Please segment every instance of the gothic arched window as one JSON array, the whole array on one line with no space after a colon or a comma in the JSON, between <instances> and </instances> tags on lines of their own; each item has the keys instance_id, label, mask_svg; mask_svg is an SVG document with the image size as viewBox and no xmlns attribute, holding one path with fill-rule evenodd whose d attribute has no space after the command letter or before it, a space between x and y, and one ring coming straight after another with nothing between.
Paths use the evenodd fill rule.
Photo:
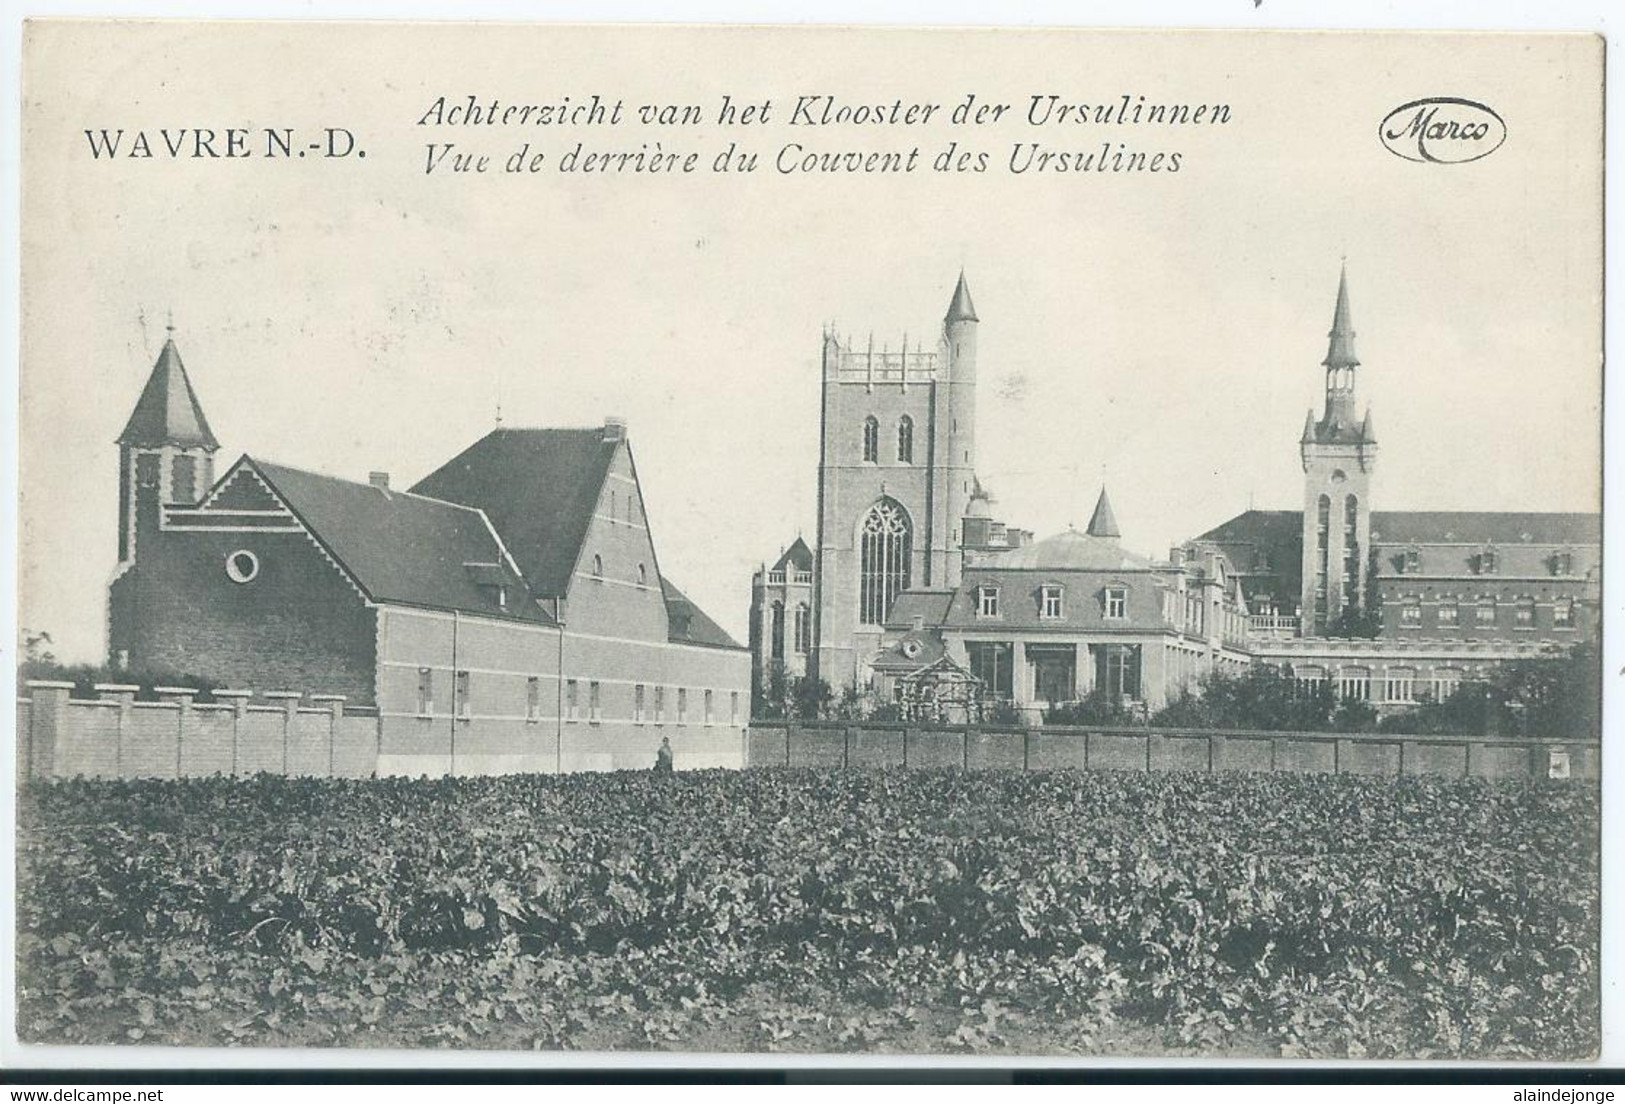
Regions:
<instances>
[{"instance_id":1,"label":"gothic arched window","mask_svg":"<svg viewBox=\"0 0 1625 1104\"><path fill-rule=\"evenodd\" d=\"M912 463L913 459L913 421L909 416L903 415L900 419L898 425L897 458L899 462Z\"/></svg>"},{"instance_id":2,"label":"gothic arched window","mask_svg":"<svg viewBox=\"0 0 1625 1104\"><path fill-rule=\"evenodd\" d=\"M865 419L863 435L863 459L867 462L877 462L879 449L879 423L875 417L870 416Z\"/></svg>"},{"instance_id":3,"label":"gothic arched window","mask_svg":"<svg viewBox=\"0 0 1625 1104\"><path fill-rule=\"evenodd\" d=\"M801 603L795 608L794 631L794 641L795 651L799 654L807 654L810 650L810 609L805 603Z\"/></svg>"},{"instance_id":4,"label":"gothic arched window","mask_svg":"<svg viewBox=\"0 0 1625 1104\"><path fill-rule=\"evenodd\" d=\"M777 661L782 661L785 653L784 628L785 612L782 602L774 601L771 608L770 641L771 658Z\"/></svg>"},{"instance_id":5,"label":"gothic arched window","mask_svg":"<svg viewBox=\"0 0 1625 1104\"><path fill-rule=\"evenodd\" d=\"M903 508L892 499L883 499L871 508L860 526L860 624L881 624L896 596L910 585L911 525Z\"/></svg>"}]
</instances>

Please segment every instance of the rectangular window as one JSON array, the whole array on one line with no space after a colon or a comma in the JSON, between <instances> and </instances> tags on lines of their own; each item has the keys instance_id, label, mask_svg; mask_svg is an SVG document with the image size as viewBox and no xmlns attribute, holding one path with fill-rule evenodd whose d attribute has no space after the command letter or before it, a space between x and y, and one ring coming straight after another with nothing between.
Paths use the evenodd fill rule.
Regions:
<instances>
[{"instance_id":1,"label":"rectangular window","mask_svg":"<svg viewBox=\"0 0 1625 1104\"><path fill-rule=\"evenodd\" d=\"M1063 615L1063 588L1058 585L1046 585L1041 588L1041 617L1048 619L1060 619Z\"/></svg>"},{"instance_id":2,"label":"rectangular window","mask_svg":"<svg viewBox=\"0 0 1625 1104\"><path fill-rule=\"evenodd\" d=\"M972 675L980 681L984 695L992 699L1009 700L1013 693L1013 644L1006 642L969 642L966 646Z\"/></svg>"},{"instance_id":3,"label":"rectangular window","mask_svg":"<svg viewBox=\"0 0 1625 1104\"><path fill-rule=\"evenodd\" d=\"M739 722L739 693L733 690L730 694L730 726L737 726Z\"/></svg>"},{"instance_id":4,"label":"rectangular window","mask_svg":"<svg viewBox=\"0 0 1625 1104\"><path fill-rule=\"evenodd\" d=\"M591 681L589 685L589 721L595 724L600 723L602 718L601 709L601 684L597 681Z\"/></svg>"},{"instance_id":5,"label":"rectangular window","mask_svg":"<svg viewBox=\"0 0 1625 1104\"><path fill-rule=\"evenodd\" d=\"M1476 623L1481 626L1494 626L1496 622L1496 606L1493 599L1481 600L1476 609Z\"/></svg>"},{"instance_id":6,"label":"rectangular window","mask_svg":"<svg viewBox=\"0 0 1625 1104\"><path fill-rule=\"evenodd\" d=\"M433 715L434 709L433 670L427 667L421 667L418 672L418 714L424 716Z\"/></svg>"},{"instance_id":7,"label":"rectangular window","mask_svg":"<svg viewBox=\"0 0 1625 1104\"><path fill-rule=\"evenodd\" d=\"M1370 699L1370 671L1364 668L1348 668L1339 672L1338 681L1339 697L1345 700L1366 701Z\"/></svg>"},{"instance_id":8,"label":"rectangular window","mask_svg":"<svg viewBox=\"0 0 1625 1104\"><path fill-rule=\"evenodd\" d=\"M1534 629L1534 600L1525 599L1520 601L1515 609L1515 627L1521 629Z\"/></svg>"},{"instance_id":9,"label":"rectangular window","mask_svg":"<svg viewBox=\"0 0 1625 1104\"><path fill-rule=\"evenodd\" d=\"M996 618L1000 616L999 609L999 588L992 586L980 586L978 590L978 616L988 618Z\"/></svg>"},{"instance_id":10,"label":"rectangular window","mask_svg":"<svg viewBox=\"0 0 1625 1104\"><path fill-rule=\"evenodd\" d=\"M665 721L665 686L655 686L654 691L654 720L657 725L663 725Z\"/></svg>"},{"instance_id":11,"label":"rectangular window","mask_svg":"<svg viewBox=\"0 0 1625 1104\"><path fill-rule=\"evenodd\" d=\"M1414 687L1415 671L1408 668L1390 668L1386 675L1385 700L1394 703L1409 703L1414 701Z\"/></svg>"},{"instance_id":12,"label":"rectangular window","mask_svg":"<svg viewBox=\"0 0 1625 1104\"><path fill-rule=\"evenodd\" d=\"M1442 603L1439 607L1437 617L1439 626L1455 626L1458 622L1459 606L1454 600L1449 600Z\"/></svg>"},{"instance_id":13,"label":"rectangular window","mask_svg":"<svg viewBox=\"0 0 1625 1104\"><path fill-rule=\"evenodd\" d=\"M532 676L527 678L527 702L526 715L527 721L534 723L539 720L541 709L541 681L539 677Z\"/></svg>"},{"instance_id":14,"label":"rectangular window","mask_svg":"<svg viewBox=\"0 0 1625 1104\"><path fill-rule=\"evenodd\" d=\"M1573 603L1569 600L1559 600L1553 606L1553 627L1561 629L1573 628Z\"/></svg>"},{"instance_id":15,"label":"rectangular window","mask_svg":"<svg viewBox=\"0 0 1625 1104\"><path fill-rule=\"evenodd\" d=\"M688 694L686 688L678 688L677 693L677 725L686 725L687 721L687 703Z\"/></svg>"},{"instance_id":16,"label":"rectangular window","mask_svg":"<svg viewBox=\"0 0 1625 1104\"><path fill-rule=\"evenodd\" d=\"M1325 668L1317 666L1303 666L1295 669L1296 689L1302 695L1312 695L1325 685L1327 676Z\"/></svg>"},{"instance_id":17,"label":"rectangular window","mask_svg":"<svg viewBox=\"0 0 1625 1104\"><path fill-rule=\"evenodd\" d=\"M1435 701L1441 702L1449 700L1459 690L1462 674L1459 669L1447 668L1441 668L1433 671L1431 693Z\"/></svg>"},{"instance_id":18,"label":"rectangular window","mask_svg":"<svg viewBox=\"0 0 1625 1104\"><path fill-rule=\"evenodd\" d=\"M579 694L578 679L569 679L566 683L566 719L573 722L579 720Z\"/></svg>"},{"instance_id":19,"label":"rectangular window","mask_svg":"<svg viewBox=\"0 0 1625 1104\"><path fill-rule=\"evenodd\" d=\"M645 705L645 685L637 684L634 689L634 702L633 719L636 724L644 724L645 717L644 713Z\"/></svg>"},{"instance_id":20,"label":"rectangular window","mask_svg":"<svg viewBox=\"0 0 1625 1104\"><path fill-rule=\"evenodd\" d=\"M1126 588L1112 587L1105 590L1104 614L1107 619L1121 619L1126 617Z\"/></svg>"},{"instance_id":21,"label":"rectangular window","mask_svg":"<svg viewBox=\"0 0 1625 1104\"><path fill-rule=\"evenodd\" d=\"M468 718L471 714L470 689L470 674L467 670L456 671L454 688L456 713L459 717Z\"/></svg>"},{"instance_id":22,"label":"rectangular window","mask_svg":"<svg viewBox=\"0 0 1625 1104\"><path fill-rule=\"evenodd\" d=\"M713 724L714 720L713 707L713 691L707 688L704 692L704 724L708 726Z\"/></svg>"},{"instance_id":23,"label":"rectangular window","mask_svg":"<svg viewBox=\"0 0 1625 1104\"><path fill-rule=\"evenodd\" d=\"M173 461L171 472L171 489L169 497L170 502L192 504L198 500L196 489L196 458L188 455L176 455Z\"/></svg>"},{"instance_id":24,"label":"rectangular window","mask_svg":"<svg viewBox=\"0 0 1625 1104\"><path fill-rule=\"evenodd\" d=\"M1401 610L1401 624L1408 627L1420 627L1422 620L1422 612L1420 598L1405 598Z\"/></svg>"}]
</instances>

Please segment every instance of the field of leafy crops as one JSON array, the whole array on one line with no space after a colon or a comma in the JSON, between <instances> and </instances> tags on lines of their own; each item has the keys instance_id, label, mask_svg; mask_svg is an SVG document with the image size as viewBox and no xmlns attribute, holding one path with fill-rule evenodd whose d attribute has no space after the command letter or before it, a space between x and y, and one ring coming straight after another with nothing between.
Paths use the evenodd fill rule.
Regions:
<instances>
[{"instance_id":1,"label":"field of leafy crops","mask_svg":"<svg viewBox=\"0 0 1625 1104\"><path fill-rule=\"evenodd\" d=\"M759 771L355 782L287 779L34 783L20 791L18 1018L25 1041L269 1045L948 1051L1345 1056L1586 1057L1598 1047L1598 795L1588 785L1297 775Z\"/></svg>"}]
</instances>

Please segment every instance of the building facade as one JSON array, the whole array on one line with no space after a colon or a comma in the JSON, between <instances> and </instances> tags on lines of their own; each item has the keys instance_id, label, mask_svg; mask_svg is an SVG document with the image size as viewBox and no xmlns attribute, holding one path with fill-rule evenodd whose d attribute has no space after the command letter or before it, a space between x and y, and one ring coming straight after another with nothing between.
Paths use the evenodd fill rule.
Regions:
<instances>
[{"instance_id":1,"label":"building facade","mask_svg":"<svg viewBox=\"0 0 1625 1104\"><path fill-rule=\"evenodd\" d=\"M839 692L848 687L890 699L929 683L944 695L962 695L966 687L1029 712L1105 689L1150 710L1211 671L1267 661L1381 709L1406 709L1425 694L1438 699L1511 659L1547 654L1597 632L1601 527L1598 514L1519 512L1401 512L1374 510L1377 445L1371 409L1359 404L1359 362L1347 270L1340 274L1321 371L1322 407L1309 411L1297 443L1304 496L1297 510L1247 510L1154 560L1125 551L1104 490L1088 528L1034 542L1031 533L996 520L975 472L976 314L964 276L959 277L934 352L903 344L898 352L824 338L818 537L811 568L815 644L808 669ZM773 590L774 570L763 570L753 588L753 643L758 671L777 661L772 603L793 600Z\"/></svg>"},{"instance_id":2,"label":"building facade","mask_svg":"<svg viewBox=\"0 0 1625 1104\"><path fill-rule=\"evenodd\" d=\"M1249 648L1255 659L1288 667L1305 683L1330 683L1342 698L1368 702L1381 710L1405 709L1425 695L1438 701L1467 681L1483 679L1508 660L1548 654L1596 635L1600 595L1601 519L1596 513L1374 510L1373 480L1377 447L1370 408L1358 415L1356 379L1359 371L1346 270L1339 282L1324 368L1324 399L1321 413L1309 412L1299 444L1305 491L1301 511L1245 511L1193 539L1190 548L1221 553L1235 567L1249 610Z\"/></svg>"},{"instance_id":3,"label":"building facade","mask_svg":"<svg viewBox=\"0 0 1625 1104\"><path fill-rule=\"evenodd\" d=\"M111 662L123 668L186 673L244 689L335 695L379 711L379 770L386 773L477 773L649 767L662 737L670 740L679 766L737 765L749 703L750 657L666 578L660 568L625 424L615 419L590 429L496 429L405 492L382 473L354 482L243 456L213 481L215 441L171 339L121 436L120 561L108 595Z\"/></svg>"}]
</instances>

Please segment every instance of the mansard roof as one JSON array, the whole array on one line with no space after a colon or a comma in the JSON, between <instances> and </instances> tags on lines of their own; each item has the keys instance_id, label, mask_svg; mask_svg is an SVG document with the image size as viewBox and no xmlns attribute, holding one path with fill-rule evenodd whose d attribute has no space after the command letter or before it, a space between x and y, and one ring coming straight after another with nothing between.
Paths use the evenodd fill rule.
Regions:
<instances>
[{"instance_id":1,"label":"mansard roof","mask_svg":"<svg viewBox=\"0 0 1625 1104\"><path fill-rule=\"evenodd\" d=\"M1601 540L1601 516L1595 513L1556 512L1444 511L1373 511L1370 522L1373 543L1386 546L1406 544L1597 545ZM1196 541L1225 545L1249 545L1266 553L1298 545L1302 537L1302 512L1295 510L1249 510L1196 537ZM1246 571L1246 560L1231 556L1241 569Z\"/></svg>"},{"instance_id":2,"label":"mansard roof","mask_svg":"<svg viewBox=\"0 0 1625 1104\"><path fill-rule=\"evenodd\" d=\"M334 560L372 600L548 622L549 616L532 600L488 519L480 510L411 493L394 491L246 457L239 464L250 466ZM498 602L497 586L510 588L506 607Z\"/></svg>"},{"instance_id":3,"label":"mansard roof","mask_svg":"<svg viewBox=\"0 0 1625 1104\"><path fill-rule=\"evenodd\" d=\"M606 435L601 427L587 428L505 428L492 431L414 486L413 492L483 510L508 544L537 596L564 597L619 441Z\"/></svg>"},{"instance_id":4,"label":"mansard roof","mask_svg":"<svg viewBox=\"0 0 1625 1104\"><path fill-rule=\"evenodd\" d=\"M1601 543L1601 515L1596 513L1568 512L1499 512L1433 511L1389 512L1377 511L1371 515L1372 540L1391 545L1401 543L1585 545L1596 545Z\"/></svg>"},{"instance_id":5,"label":"mansard roof","mask_svg":"<svg viewBox=\"0 0 1625 1104\"><path fill-rule=\"evenodd\" d=\"M168 444L216 450L219 444L209 427L173 340L168 338L163 346L132 413L116 442L122 446L155 446Z\"/></svg>"}]
</instances>

